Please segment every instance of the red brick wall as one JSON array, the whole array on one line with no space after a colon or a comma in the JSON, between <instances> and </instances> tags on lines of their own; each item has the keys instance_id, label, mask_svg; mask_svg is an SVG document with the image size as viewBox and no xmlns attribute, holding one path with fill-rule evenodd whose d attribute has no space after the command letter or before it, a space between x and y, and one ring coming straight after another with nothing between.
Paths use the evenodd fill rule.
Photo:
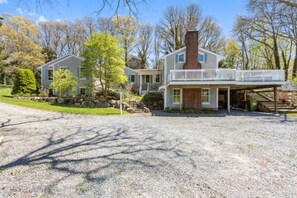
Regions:
<instances>
[{"instance_id":1,"label":"red brick wall","mask_svg":"<svg viewBox=\"0 0 297 198\"><path fill-rule=\"evenodd\" d=\"M184 69L201 69L201 65L198 61L197 59L198 55L198 32L196 31L188 31L186 34L185 38L186 50L186 62L184 65Z\"/></svg>"}]
</instances>

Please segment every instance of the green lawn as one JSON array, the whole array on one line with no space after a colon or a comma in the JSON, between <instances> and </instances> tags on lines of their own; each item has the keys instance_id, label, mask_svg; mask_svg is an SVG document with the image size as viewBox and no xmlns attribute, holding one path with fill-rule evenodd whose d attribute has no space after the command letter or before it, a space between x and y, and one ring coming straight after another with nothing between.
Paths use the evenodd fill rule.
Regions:
<instances>
[{"instance_id":1,"label":"green lawn","mask_svg":"<svg viewBox=\"0 0 297 198\"><path fill-rule=\"evenodd\" d=\"M12 89L0 89L0 102L6 103L19 106L37 109L42 110L54 111L57 112L74 114L95 115L119 115L119 109L109 108L91 108L61 105L54 104L42 102L32 101L24 99L19 99L12 97L10 93ZM127 112L123 110L123 114L127 114Z\"/></svg>"}]
</instances>

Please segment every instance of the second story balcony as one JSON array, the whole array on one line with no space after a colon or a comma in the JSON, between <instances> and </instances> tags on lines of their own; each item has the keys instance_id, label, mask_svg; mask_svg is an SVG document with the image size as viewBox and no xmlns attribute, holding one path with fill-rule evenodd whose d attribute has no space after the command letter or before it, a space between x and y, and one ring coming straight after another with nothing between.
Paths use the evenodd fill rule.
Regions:
<instances>
[{"instance_id":1,"label":"second story balcony","mask_svg":"<svg viewBox=\"0 0 297 198\"><path fill-rule=\"evenodd\" d=\"M283 70L246 70L224 69L202 69L200 70L171 70L167 77L167 83L176 84L185 84L183 83L192 84L258 84L281 84L285 82L285 75Z\"/></svg>"}]
</instances>

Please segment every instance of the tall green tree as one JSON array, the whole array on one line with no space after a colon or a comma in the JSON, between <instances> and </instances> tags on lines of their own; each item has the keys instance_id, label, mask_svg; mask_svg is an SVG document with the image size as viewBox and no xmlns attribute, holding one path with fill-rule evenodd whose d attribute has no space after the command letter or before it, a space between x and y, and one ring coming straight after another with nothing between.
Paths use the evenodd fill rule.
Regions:
<instances>
[{"instance_id":1,"label":"tall green tree","mask_svg":"<svg viewBox=\"0 0 297 198\"><path fill-rule=\"evenodd\" d=\"M33 73L30 69L19 69L15 78L12 93L13 95L17 95L22 94L20 95L27 94L33 94L36 90L36 81L35 77Z\"/></svg>"},{"instance_id":2,"label":"tall green tree","mask_svg":"<svg viewBox=\"0 0 297 198\"><path fill-rule=\"evenodd\" d=\"M85 49L82 54L84 58L82 65L85 68L86 76L91 77L98 78L103 92L107 91L113 86L118 85L128 80L125 74L124 75L125 61L123 60L124 50L121 48L119 40L115 37L107 33L93 33L92 37L89 41L85 43Z\"/></svg>"},{"instance_id":3,"label":"tall green tree","mask_svg":"<svg viewBox=\"0 0 297 198\"><path fill-rule=\"evenodd\" d=\"M233 39L229 39L227 42L226 46L224 47L224 51L226 58L224 62L225 67L230 68L236 68L234 67L239 66L239 64L241 57L241 52L240 47L237 42Z\"/></svg>"},{"instance_id":4,"label":"tall green tree","mask_svg":"<svg viewBox=\"0 0 297 198\"><path fill-rule=\"evenodd\" d=\"M50 86L56 91L58 92L60 97L64 97L67 92L70 94L75 91L78 81L77 77L71 72L67 69L60 69L58 70L53 72L53 76L54 80L51 84Z\"/></svg>"}]
</instances>

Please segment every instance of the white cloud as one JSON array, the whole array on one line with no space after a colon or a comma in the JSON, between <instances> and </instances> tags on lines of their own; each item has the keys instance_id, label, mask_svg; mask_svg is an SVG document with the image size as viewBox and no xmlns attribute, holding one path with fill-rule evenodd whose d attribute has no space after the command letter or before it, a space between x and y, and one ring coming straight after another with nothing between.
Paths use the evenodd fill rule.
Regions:
<instances>
[{"instance_id":1,"label":"white cloud","mask_svg":"<svg viewBox=\"0 0 297 198\"><path fill-rule=\"evenodd\" d=\"M37 23L42 22L44 22L49 21L43 16L39 16L37 20Z\"/></svg>"},{"instance_id":2,"label":"white cloud","mask_svg":"<svg viewBox=\"0 0 297 198\"><path fill-rule=\"evenodd\" d=\"M0 0L0 4L3 4L8 3L8 0Z\"/></svg>"},{"instance_id":3,"label":"white cloud","mask_svg":"<svg viewBox=\"0 0 297 198\"><path fill-rule=\"evenodd\" d=\"M20 8L16 8L16 12L23 16L26 16L31 18L36 21L36 23L49 21L44 17L45 16L39 15L35 12L25 9ZM4 1L2 0L0 0L0 1Z\"/></svg>"}]
</instances>

